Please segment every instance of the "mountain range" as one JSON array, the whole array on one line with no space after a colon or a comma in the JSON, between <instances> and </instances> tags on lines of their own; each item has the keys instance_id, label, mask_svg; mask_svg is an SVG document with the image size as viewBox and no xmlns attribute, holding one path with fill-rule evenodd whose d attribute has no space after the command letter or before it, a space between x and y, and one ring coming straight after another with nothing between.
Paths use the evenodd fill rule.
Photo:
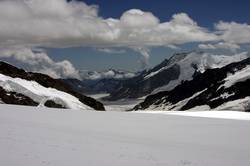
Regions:
<instances>
[{"instance_id":1,"label":"mountain range","mask_svg":"<svg viewBox=\"0 0 250 166\"><path fill-rule=\"evenodd\" d=\"M46 75L38 73L27 72L14 66L4 62L0 62L0 103L61 108L65 108L87 110L105 110L104 105L100 102L85 95L92 94L108 93L111 95L102 98L102 101L106 100L114 102L118 100L136 99L143 99L144 101L135 106L133 110L186 110L198 108L202 106L202 110L209 109L232 109L246 111L250 111L248 99L250 95L248 88L250 85L249 79L250 75L250 55L246 52L229 56L208 54L208 53L194 51L186 53L177 53L150 69L135 73L111 69L102 72L92 71L81 71L82 80L72 79L54 79Z\"/></svg>"},{"instance_id":2,"label":"mountain range","mask_svg":"<svg viewBox=\"0 0 250 166\"><path fill-rule=\"evenodd\" d=\"M212 109L221 110L231 110L244 111L249 112L250 110L250 68L250 58L237 62L231 63L221 68L208 69L203 73L197 75L191 80L187 80L183 82L173 89L169 91L165 91L150 95L141 103L134 107L135 110L177 110L175 111L192 109L195 110L208 110Z\"/></svg>"},{"instance_id":3,"label":"mountain range","mask_svg":"<svg viewBox=\"0 0 250 166\"><path fill-rule=\"evenodd\" d=\"M84 70L80 70L80 72L79 72L81 76L82 80L95 80L108 79L112 79L123 80L131 78L135 76L136 76L137 73L136 72L132 72L123 70L118 70L110 68L110 69L102 71L94 71Z\"/></svg>"},{"instance_id":4,"label":"mountain range","mask_svg":"<svg viewBox=\"0 0 250 166\"><path fill-rule=\"evenodd\" d=\"M187 80L191 80L197 75L204 72L208 69L219 68L231 63L240 61L245 59L249 57L249 53L243 53L232 56L213 55L202 52L192 52L188 53L179 53L175 54L170 58L165 60L161 63L153 68L142 72L138 75L132 78L122 81L115 89L106 100L117 100L127 98L138 98L142 97L162 91L167 91L171 90L183 82Z\"/></svg>"},{"instance_id":5,"label":"mountain range","mask_svg":"<svg viewBox=\"0 0 250 166\"><path fill-rule=\"evenodd\" d=\"M71 88L83 94L92 94L107 93L111 93L115 91L117 86L122 82L133 77L134 77L140 73L138 72L132 72L120 70L110 69L109 70L101 71L91 71L81 70L80 73L82 79L81 80L75 79L61 79L64 83L68 84Z\"/></svg>"}]
</instances>

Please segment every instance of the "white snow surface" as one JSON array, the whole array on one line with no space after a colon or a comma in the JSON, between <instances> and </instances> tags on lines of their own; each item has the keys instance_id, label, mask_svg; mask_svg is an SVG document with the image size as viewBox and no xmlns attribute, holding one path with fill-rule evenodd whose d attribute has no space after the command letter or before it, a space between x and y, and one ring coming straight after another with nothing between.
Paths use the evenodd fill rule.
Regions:
<instances>
[{"instance_id":1,"label":"white snow surface","mask_svg":"<svg viewBox=\"0 0 250 166\"><path fill-rule=\"evenodd\" d=\"M168 66L162 68L155 72L151 73L146 76L145 75L145 79L152 77L158 73L171 67L173 66L171 65L178 64L180 67L180 75L178 79L176 80L171 81L166 85L158 88L153 91L153 94L162 91L168 91L174 88L182 82L182 81L187 80L192 80L192 77L195 71L195 70L192 66L192 65L196 65L198 67L197 71L202 72L203 72L207 69L216 68L220 68L234 62L238 62L245 59L249 57L249 54L246 52L241 53L230 56L222 55L214 55L207 53L202 53L192 52L185 57L174 63L172 63Z\"/></svg>"},{"instance_id":2,"label":"white snow surface","mask_svg":"<svg viewBox=\"0 0 250 166\"><path fill-rule=\"evenodd\" d=\"M241 70L236 72L233 74L229 74L227 78L226 77L225 82L223 86L226 88L230 87L235 84L239 82L243 82L249 79L250 79L250 65L248 65L248 66Z\"/></svg>"},{"instance_id":3,"label":"white snow surface","mask_svg":"<svg viewBox=\"0 0 250 166\"><path fill-rule=\"evenodd\" d=\"M245 97L245 98L232 101L225 103L220 106L215 109L217 110L227 110L242 111L250 111L250 97Z\"/></svg>"},{"instance_id":4,"label":"white snow surface","mask_svg":"<svg viewBox=\"0 0 250 166\"><path fill-rule=\"evenodd\" d=\"M71 165L76 166L166 166L249 166L250 147L249 138L250 114L238 112L210 112L216 115L237 117L248 117L248 121L229 120L209 118L205 118L181 116L168 113L162 114L130 113L112 112L76 111L66 111L54 109L31 107L4 105L0 105L0 157L1 165L6 166L67 166ZM198 115L196 111L192 116Z\"/></svg>"},{"instance_id":5,"label":"white snow surface","mask_svg":"<svg viewBox=\"0 0 250 166\"><path fill-rule=\"evenodd\" d=\"M246 112L234 111L227 109L229 110L220 111L216 109L214 110L210 110L209 106L203 105L204 106L199 106L187 111L140 111L136 113L140 113L157 114L172 115L187 116L192 117L196 117L211 118L222 119L241 120L245 120L250 121L250 113ZM205 110L207 111L202 111Z\"/></svg>"},{"instance_id":6,"label":"white snow surface","mask_svg":"<svg viewBox=\"0 0 250 166\"><path fill-rule=\"evenodd\" d=\"M4 89L9 92L14 92L22 94L28 97L29 97L36 102L40 103L39 107L40 106L44 106L42 105L48 100L52 100L58 104L60 104L66 107L67 108L74 109L87 110L91 110L92 108L80 102L79 99L65 92L63 92L53 88L48 88L41 85L34 81L29 81L24 79L18 78L14 78L0 74L0 86Z\"/></svg>"}]
</instances>

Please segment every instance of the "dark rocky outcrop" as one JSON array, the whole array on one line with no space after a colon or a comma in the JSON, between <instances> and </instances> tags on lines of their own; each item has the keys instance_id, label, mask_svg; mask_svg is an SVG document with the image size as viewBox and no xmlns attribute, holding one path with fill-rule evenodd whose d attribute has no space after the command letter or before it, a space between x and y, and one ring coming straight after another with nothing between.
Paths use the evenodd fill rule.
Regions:
<instances>
[{"instance_id":1,"label":"dark rocky outcrop","mask_svg":"<svg viewBox=\"0 0 250 166\"><path fill-rule=\"evenodd\" d=\"M49 87L54 88L58 90L63 91L72 95L76 97L83 103L95 109L95 110L104 111L105 109L102 103L97 101L94 99L90 97L85 96L78 92L73 90L73 89L62 81L57 79L54 79L50 77L47 75L39 73L27 72L22 69L20 69L7 63L1 61L0 64L0 73L6 75L6 76L22 78L22 79L35 81L45 87Z\"/></svg>"},{"instance_id":2,"label":"dark rocky outcrop","mask_svg":"<svg viewBox=\"0 0 250 166\"><path fill-rule=\"evenodd\" d=\"M0 99L3 103L8 104L24 105L29 106L38 106L38 103L37 103L30 98L21 94L13 92L9 92L5 91L1 86L0 89Z\"/></svg>"},{"instance_id":3,"label":"dark rocky outcrop","mask_svg":"<svg viewBox=\"0 0 250 166\"><path fill-rule=\"evenodd\" d=\"M142 109L146 109L152 105L157 106L162 105L173 105L183 100L191 97L199 92L201 92L200 94L194 97L187 102L180 110L186 110L195 107L195 106L208 105L212 108L215 108L227 102L232 101L250 96L250 80L242 81L244 82L239 82L228 88L225 88L223 85L225 81L224 80L230 72L232 74L239 70L243 69L248 65L250 65L250 57L240 62L233 63L221 68L213 69L207 69L204 73L196 75L193 80L189 81L185 81L180 85L170 91L161 92L147 97L144 102L141 103L134 108L135 110ZM229 94L229 96L224 98L223 99L222 94Z\"/></svg>"},{"instance_id":4,"label":"dark rocky outcrop","mask_svg":"<svg viewBox=\"0 0 250 166\"><path fill-rule=\"evenodd\" d=\"M64 108L65 110L66 107L60 104L55 103L53 100L47 100L44 104L44 106L52 108Z\"/></svg>"}]
</instances>

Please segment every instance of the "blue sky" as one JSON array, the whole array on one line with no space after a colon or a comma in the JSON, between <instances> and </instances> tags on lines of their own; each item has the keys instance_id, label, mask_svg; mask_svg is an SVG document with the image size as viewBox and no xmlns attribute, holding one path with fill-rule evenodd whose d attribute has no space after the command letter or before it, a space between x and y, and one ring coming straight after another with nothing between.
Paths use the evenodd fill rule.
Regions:
<instances>
[{"instance_id":1,"label":"blue sky","mask_svg":"<svg viewBox=\"0 0 250 166\"><path fill-rule=\"evenodd\" d=\"M88 4L98 4L100 8L100 15L106 18L111 17L120 17L123 12L129 9L136 8L141 9L145 11L149 11L153 13L163 21L169 20L173 14L183 12L187 13L188 15L196 21L202 26L209 27L211 28L215 22L222 20L227 21L236 21L242 23L250 23L250 20L248 16L250 16L250 9L249 11L250 1L248 0L122 0L124 1L118 0L82 0Z\"/></svg>"},{"instance_id":2,"label":"blue sky","mask_svg":"<svg viewBox=\"0 0 250 166\"><path fill-rule=\"evenodd\" d=\"M249 11L250 1L246 0L153 0L122 0L124 1L116 0L82 0L89 5L96 4L99 6L99 15L105 18L120 18L123 12L135 8L145 11L150 11L163 22L167 21L171 18L173 14L184 12L186 13L201 26L212 30L215 23L222 20L229 22L233 21L241 23L250 23L250 9ZM48 49L48 54L55 60L69 59L78 69L99 70L104 70L110 68L122 69L135 71L141 69L140 62L141 57L139 53L126 49L126 52L121 54L113 54L103 53L91 48L81 47L83 48L55 49ZM181 51L188 51L197 49L197 44L186 44L181 47L180 51L162 47L152 49L150 54L151 54L149 61L149 67L153 66L172 55L173 53ZM222 52L220 50L216 52Z\"/></svg>"}]
</instances>

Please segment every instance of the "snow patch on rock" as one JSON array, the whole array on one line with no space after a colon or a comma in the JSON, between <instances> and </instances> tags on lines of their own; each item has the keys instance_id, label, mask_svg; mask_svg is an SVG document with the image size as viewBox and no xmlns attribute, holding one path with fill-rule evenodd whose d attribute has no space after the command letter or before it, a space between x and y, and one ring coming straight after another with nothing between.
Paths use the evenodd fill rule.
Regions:
<instances>
[{"instance_id":1,"label":"snow patch on rock","mask_svg":"<svg viewBox=\"0 0 250 166\"><path fill-rule=\"evenodd\" d=\"M249 79L250 79L250 66L248 66L243 69L233 74L229 74L227 78L226 77L225 82L223 86L226 88L228 88L239 82L243 82Z\"/></svg>"},{"instance_id":2,"label":"snow patch on rock","mask_svg":"<svg viewBox=\"0 0 250 166\"><path fill-rule=\"evenodd\" d=\"M36 102L40 103L39 106L42 106L47 100L51 100L58 104L60 104L66 107L66 108L80 110L91 110L93 109L89 107L79 101L79 99L65 92L60 91L53 88L47 88L41 85L34 81L30 81L19 78L14 78L0 74L0 86L4 89L9 92L14 92L22 94L28 97L29 97Z\"/></svg>"}]
</instances>

